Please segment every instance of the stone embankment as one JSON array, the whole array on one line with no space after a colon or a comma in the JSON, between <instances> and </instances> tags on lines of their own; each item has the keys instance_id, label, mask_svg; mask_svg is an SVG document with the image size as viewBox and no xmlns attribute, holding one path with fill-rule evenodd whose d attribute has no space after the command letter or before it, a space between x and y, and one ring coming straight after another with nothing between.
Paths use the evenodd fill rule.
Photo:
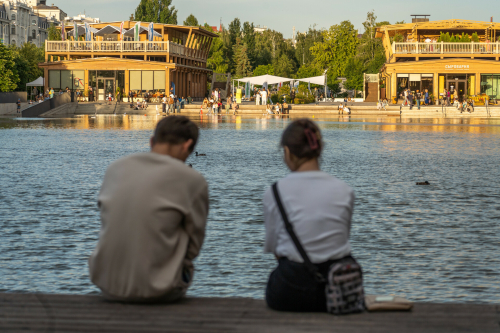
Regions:
<instances>
[{"instance_id":1,"label":"stone embankment","mask_svg":"<svg viewBox=\"0 0 500 333\"><path fill-rule=\"evenodd\" d=\"M348 107L351 109L351 116L392 116L406 118L442 118L473 117L475 118L500 117L500 107L476 107L473 113L461 112L453 107L429 106L423 107L419 110L415 107L411 110L407 107L401 107L398 105L391 105L386 107L386 109L378 110L373 103L354 103ZM150 104L147 109L135 110L129 107L129 103L96 103L69 103L40 115L40 117L65 117L77 115L109 115L116 114L121 115L125 114L132 115L155 115L161 112L162 106L157 104ZM318 105L311 104L307 105L291 105L289 113L290 116L297 116L301 115L308 116L336 116L340 115L347 116L346 112L340 112L337 105ZM237 113L238 115L259 116L266 114L265 106L242 104ZM186 105L181 111L181 114L188 115L196 115L200 114L201 104ZM203 114L207 115L207 110L203 109ZM225 115L225 109L221 112ZM233 110L230 110L230 114L233 114Z\"/></svg>"}]
</instances>

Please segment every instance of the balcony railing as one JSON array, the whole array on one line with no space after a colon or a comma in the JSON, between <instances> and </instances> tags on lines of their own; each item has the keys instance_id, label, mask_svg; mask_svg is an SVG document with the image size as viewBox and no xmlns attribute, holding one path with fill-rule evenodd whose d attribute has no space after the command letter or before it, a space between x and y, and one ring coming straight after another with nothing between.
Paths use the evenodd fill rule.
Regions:
<instances>
[{"instance_id":1,"label":"balcony railing","mask_svg":"<svg viewBox=\"0 0 500 333\"><path fill-rule=\"evenodd\" d=\"M123 53L167 53L195 58L200 59L204 59L202 50L188 48L182 45L171 42L143 41L138 42L134 41L46 41L46 53L108 53L112 52Z\"/></svg>"},{"instance_id":2,"label":"balcony railing","mask_svg":"<svg viewBox=\"0 0 500 333\"><path fill-rule=\"evenodd\" d=\"M418 42L398 43L396 42L392 44L392 50L394 54L465 54L500 54L500 43L477 43L473 42L467 43L451 43L447 42L425 43Z\"/></svg>"}]
</instances>

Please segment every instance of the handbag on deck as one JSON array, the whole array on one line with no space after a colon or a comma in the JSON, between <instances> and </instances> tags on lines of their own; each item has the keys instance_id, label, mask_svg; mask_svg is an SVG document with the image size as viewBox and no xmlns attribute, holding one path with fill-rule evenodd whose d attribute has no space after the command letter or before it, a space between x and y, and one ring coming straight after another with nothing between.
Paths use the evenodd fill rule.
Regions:
<instances>
[{"instance_id":1,"label":"handbag on deck","mask_svg":"<svg viewBox=\"0 0 500 333\"><path fill-rule=\"evenodd\" d=\"M274 196L279 209L287 231L304 261L304 265L313 276L318 283L326 283L325 290L327 305L327 312L337 315L361 312L365 310L365 301L361 267L353 257L347 257L340 260L329 267L327 279L318 271L318 269L310 260L294 231L292 225L289 221L278 192L277 183L273 183L272 187Z\"/></svg>"}]
</instances>

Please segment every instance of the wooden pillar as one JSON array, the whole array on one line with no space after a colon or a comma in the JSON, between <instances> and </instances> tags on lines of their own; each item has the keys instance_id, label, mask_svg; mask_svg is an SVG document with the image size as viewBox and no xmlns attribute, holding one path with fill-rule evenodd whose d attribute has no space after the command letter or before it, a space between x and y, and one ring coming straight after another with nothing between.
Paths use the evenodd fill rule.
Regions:
<instances>
[{"instance_id":1,"label":"wooden pillar","mask_svg":"<svg viewBox=\"0 0 500 333\"><path fill-rule=\"evenodd\" d=\"M389 92L389 98L391 101L392 104L392 97L396 96L396 100L397 98L397 75L396 73L392 73L391 76L391 88Z\"/></svg>"},{"instance_id":2,"label":"wooden pillar","mask_svg":"<svg viewBox=\"0 0 500 333\"><path fill-rule=\"evenodd\" d=\"M130 72L129 70L125 70L125 80L124 95L128 96L130 89Z\"/></svg>"},{"instance_id":3,"label":"wooden pillar","mask_svg":"<svg viewBox=\"0 0 500 333\"><path fill-rule=\"evenodd\" d=\"M88 90L89 80L89 75L88 70L85 70L84 73L84 91L87 91Z\"/></svg>"},{"instance_id":4,"label":"wooden pillar","mask_svg":"<svg viewBox=\"0 0 500 333\"><path fill-rule=\"evenodd\" d=\"M433 84L433 88L434 102L439 99L439 73L434 73Z\"/></svg>"},{"instance_id":5,"label":"wooden pillar","mask_svg":"<svg viewBox=\"0 0 500 333\"><path fill-rule=\"evenodd\" d=\"M170 90L170 70L168 67L165 71L166 84L165 85L165 93L168 94L169 94Z\"/></svg>"},{"instance_id":6,"label":"wooden pillar","mask_svg":"<svg viewBox=\"0 0 500 333\"><path fill-rule=\"evenodd\" d=\"M44 69L44 89L43 94L45 94L45 91L49 90L48 89L49 78L48 69L46 66Z\"/></svg>"},{"instance_id":7,"label":"wooden pillar","mask_svg":"<svg viewBox=\"0 0 500 333\"><path fill-rule=\"evenodd\" d=\"M475 94L478 95L481 93L481 85L480 87L481 81L481 77L480 73L475 73Z\"/></svg>"}]
</instances>

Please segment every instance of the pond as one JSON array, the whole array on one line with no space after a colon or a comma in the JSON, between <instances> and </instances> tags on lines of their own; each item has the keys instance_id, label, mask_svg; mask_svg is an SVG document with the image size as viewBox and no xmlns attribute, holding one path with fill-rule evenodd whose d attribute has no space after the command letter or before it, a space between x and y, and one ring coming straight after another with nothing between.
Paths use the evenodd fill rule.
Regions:
<instances>
[{"instance_id":1,"label":"pond","mask_svg":"<svg viewBox=\"0 0 500 333\"><path fill-rule=\"evenodd\" d=\"M355 190L356 198L351 234L353 254L363 266L366 292L370 294L400 295L415 301L500 303L500 190L500 119L402 119L398 117L365 118L333 117L315 119L321 127L326 144L321 163L325 171L347 182ZM148 141L159 118L139 116L85 116L65 119L0 119L0 292L23 292L96 294L100 291L89 282L87 260L97 241L100 223L96 201L105 170L110 163L125 155L149 150ZM196 149L207 157L190 157L188 162L206 177L210 192L210 209L206 238L200 255L196 260L195 281L189 291L189 296L263 298L267 278L277 263L271 254L263 254L264 226L262 211L262 194L273 182L287 174L278 144L281 133L292 119L286 118L259 118L232 116L206 117L193 117L201 129L200 141ZM416 181L430 181L431 186L415 186Z\"/></svg>"}]
</instances>

